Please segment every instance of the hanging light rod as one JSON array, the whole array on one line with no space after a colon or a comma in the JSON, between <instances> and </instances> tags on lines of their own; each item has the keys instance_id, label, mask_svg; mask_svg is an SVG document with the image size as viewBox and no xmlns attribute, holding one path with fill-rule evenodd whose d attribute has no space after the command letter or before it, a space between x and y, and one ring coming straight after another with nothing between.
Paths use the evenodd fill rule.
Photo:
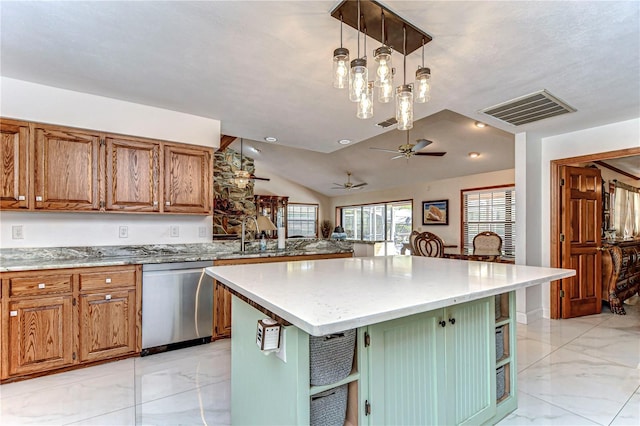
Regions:
<instances>
[{"instance_id":1,"label":"hanging light rod","mask_svg":"<svg viewBox=\"0 0 640 426\"><path fill-rule=\"evenodd\" d=\"M382 41L382 33L372 32L367 35L384 44L405 55L409 54L431 41L432 37L408 22L384 6L377 2L372 0L360 0L360 18L361 16L360 28L358 28L358 2L351 0L346 0L341 2L338 6L331 11L331 16L339 20L343 19L344 24L346 24L357 30L362 31L363 27L372 28L380 28L382 24L382 15L384 15L386 31L385 32L386 40ZM406 25L406 51L403 51L403 29Z\"/></svg>"}]
</instances>

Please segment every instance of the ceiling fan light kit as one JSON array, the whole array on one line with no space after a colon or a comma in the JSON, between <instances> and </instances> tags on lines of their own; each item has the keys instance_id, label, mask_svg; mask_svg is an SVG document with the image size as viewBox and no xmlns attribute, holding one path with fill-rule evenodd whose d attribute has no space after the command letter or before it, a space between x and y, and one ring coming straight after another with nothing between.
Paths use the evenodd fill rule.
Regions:
<instances>
[{"instance_id":1,"label":"ceiling fan light kit","mask_svg":"<svg viewBox=\"0 0 640 426\"><path fill-rule=\"evenodd\" d=\"M346 182L342 184L334 182L335 187L330 188L333 189L341 189L345 190L360 189L365 186L369 184L365 182L364 182L356 184L352 183L350 179L352 174L348 170L347 174L348 178Z\"/></svg>"},{"instance_id":2,"label":"ceiling fan light kit","mask_svg":"<svg viewBox=\"0 0 640 426\"><path fill-rule=\"evenodd\" d=\"M342 46L342 24L345 23L357 30L358 38L358 58L351 60L349 74L349 100L359 103L356 116L362 119L373 117L373 87L378 88L378 102L387 103L393 99L393 87L392 46L402 46L402 51L395 49L403 55L404 76L402 85L396 88L396 116L399 130L407 130L413 127L413 103L424 103L429 101L431 86L431 70L424 66L424 46L433 38L374 0L358 0L357 2L344 0L330 14L341 21L341 46L334 51L334 87L343 88L346 84L341 85L336 83L339 79L338 73L342 73L343 69L336 65L340 60L340 67L344 64L345 50ZM374 57L377 67L374 81L370 82L367 69L366 50L367 24L371 27L379 23L382 29L379 39L375 34L371 37L381 42L381 46L374 50ZM422 65L417 69L415 85L406 83L406 56L422 46ZM360 32L364 32L365 55L360 58Z\"/></svg>"}]
</instances>

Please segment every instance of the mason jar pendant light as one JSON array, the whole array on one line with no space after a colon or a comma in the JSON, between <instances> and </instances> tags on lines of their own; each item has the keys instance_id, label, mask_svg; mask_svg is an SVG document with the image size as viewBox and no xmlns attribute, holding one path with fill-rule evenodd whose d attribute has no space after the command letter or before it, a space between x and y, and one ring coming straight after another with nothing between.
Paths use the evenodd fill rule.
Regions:
<instances>
[{"instance_id":1,"label":"mason jar pendant light","mask_svg":"<svg viewBox=\"0 0 640 426\"><path fill-rule=\"evenodd\" d=\"M422 41L422 66L420 66L416 72L416 79L415 84L416 90L416 94L415 103L426 103L430 98L430 92L431 86L430 77L431 77L429 68L424 67L424 44L425 46L424 39Z\"/></svg>"},{"instance_id":2,"label":"mason jar pendant light","mask_svg":"<svg viewBox=\"0 0 640 426\"><path fill-rule=\"evenodd\" d=\"M378 96L378 101L382 103L389 103L393 97L393 78L392 55L392 49L386 45L385 28L385 20L384 9L381 14L381 18L382 32L381 37L382 41L382 45L374 51L374 59L378 65L376 73L375 87L379 87Z\"/></svg>"},{"instance_id":3,"label":"mason jar pendant light","mask_svg":"<svg viewBox=\"0 0 640 426\"><path fill-rule=\"evenodd\" d=\"M406 84L406 26L403 26L403 52L404 56L403 63L403 70L404 74L403 79L403 84L396 89L396 110L397 130L410 130L413 126L413 95L412 86Z\"/></svg>"},{"instance_id":4,"label":"mason jar pendant light","mask_svg":"<svg viewBox=\"0 0 640 426\"><path fill-rule=\"evenodd\" d=\"M361 30L360 0L358 0L358 18L357 22L358 28L358 58L351 61L351 65L349 77L349 99L353 102L359 102L363 91L365 91L368 83L368 74L366 57L360 58L360 28Z\"/></svg>"},{"instance_id":5,"label":"mason jar pendant light","mask_svg":"<svg viewBox=\"0 0 640 426\"><path fill-rule=\"evenodd\" d=\"M356 116L361 119L367 119L373 117L373 91L374 81L367 81L364 89L360 95L360 99L357 105L357 111ZM364 38L364 46L365 58L366 56L366 39L367 35L366 26L365 26L363 34Z\"/></svg>"},{"instance_id":6,"label":"mason jar pendant light","mask_svg":"<svg viewBox=\"0 0 640 426\"><path fill-rule=\"evenodd\" d=\"M342 31L343 27L343 19L341 14L340 17L341 22L340 29L340 48L335 49L333 55L333 76L334 74L333 85L335 88L342 89L346 87L348 75L349 53L348 49L343 48L343 35Z\"/></svg>"}]
</instances>

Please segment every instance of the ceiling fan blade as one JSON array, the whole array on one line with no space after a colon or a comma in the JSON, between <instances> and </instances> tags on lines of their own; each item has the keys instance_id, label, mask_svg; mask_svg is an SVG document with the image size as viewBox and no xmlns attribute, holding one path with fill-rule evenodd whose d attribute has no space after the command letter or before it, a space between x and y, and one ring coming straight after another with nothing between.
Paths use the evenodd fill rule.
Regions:
<instances>
[{"instance_id":1,"label":"ceiling fan blade","mask_svg":"<svg viewBox=\"0 0 640 426\"><path fill-rule=\"evenodd\" d=\"M251 179L258 180L266 181L270 181L270 178L268 178L258 177L253 175L252 174Z\"/></svg>"},{"instance_id":2,"label":"ceiling fan blade","mask_svg":"<svg viewBox=\"0 0 640 426\"><path fill-rule=\"evenodd\" d=\"M406 156L404 155L398 155L391 158L391 160L393 160L403 158Z\"/></svg>"},{"instance_id":3,"label":"ceiling fan blade","mask_svg":"<svg viewBox=\"0 0 640 426\"><path fill-rule=\"evenodd\" d=\"M352 184L352 188L359 188L367 185L369 183L363 182L365 183L361 183L353 185Z\"/></svg>"},{"instance_id":4,"label":"ceiling fan blade","mask_svg":"<svg viewBox=\"0 0 640 426\"><path fill-rule=\"evenodd\" d=\"M431 142L425 139L421 139L413 146L411 150L414 152L418 151L422 149L431 143Z\"/></svg>"},{"instance_id":5,"label":"ceiling fan blade","mask_svg":"<svg viewBox=\"0 0 640 426\"><path fill-rule=\"evenodd\" d=\"M345 187L341 186L337 187L333 187L329 189L345 189Z\"/></svg>"},{"instance_id":6,"label":"ceiling fan blade","mask_svg":"<svg viewBox=\"0 0 640 426\"><path fill-rule=\"evenodd\" d=\"M424 141L426 141L426 144L422 147L425 147L432 144L433 142L433 141L421 138L422 139L417 139L416 142L418 144Z\"/></svg>"},{"instance_id":7,"label":"ceiling fan blade","mask_svg":"<svg viewBox=\"0 0 640 426\"><path fill-rule=\"evenodd\" d=\"M391 150L379 148L371 147L369 149L381 151L387 152L396 153L399 151L397 150Z\"/></svg>"},{"instance_id":8,"label":"ceiling fan blade","mask_svg":"<svg viewBox=\"0 0 640 426\"><path fill-rule=\"evenodd\" d=\"M445 155L447 153L445 152L417 152L413 154L415 155L426 156L436 156L440 157Z\"/></svg>"},{"instance_id":9,"label":"ceiling fan blade","mask_svg":"<svg viewBox=\"0 0 640 426\"><path fill-rule=\"evenodd\" d=\"M332 183L337 187L341 187L340 188L344 187L344 185L340 183L334 183L336 182Z\"/></svg>"}]
</instances>

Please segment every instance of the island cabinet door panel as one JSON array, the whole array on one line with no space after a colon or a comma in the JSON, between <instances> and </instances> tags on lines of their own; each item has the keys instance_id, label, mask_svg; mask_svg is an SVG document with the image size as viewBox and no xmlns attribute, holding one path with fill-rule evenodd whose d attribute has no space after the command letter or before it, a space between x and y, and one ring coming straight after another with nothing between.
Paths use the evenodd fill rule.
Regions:
<instances>
[{"instance_id":1,"label":"island cabinet door panel","mask_svg":"<svg viewBox=\"0 0 640 426\"><path fill-rule=\"evenodd\" d=\"M443 310L438 310L369 326L370 340L368 373L371 410L369 417L369 425L436 425L447 424L445 414L446 410L444 394L446 390L445 373L444 331L439 323L443 318Z\"/></svg>"},{"instance_id":2,"label":"island cabinet door panel","mask_svg":"<svg viewBox=\"0 0 640 426\"><path fill-rule=\"evenodd\" d=\"M28 134L28 126L2 121L0 124L0 208L5 209L11 209L28 208L28 156L27 152Z\"/></svg>"},{"instance_id":3,"label":"island cabinet door panel","mask_svg":"<svg viewBox=\"0 0 640 426\"><path fill-rule=\"evenodd\" d=\"M9 375L15 375L40 372L73 364L75 359L73 332L73 316L72 295L13 301L8 303L9 327L7 339L10 350L9 357Z\"/></svg>"},{"instance_id":4,"label":"island cabinet door panel","mask_svg":"<svg viewBox=\"0 0 640 426\"><path fill-rule=\"evenodd\" d=\"M213 191L212 170L212 153L210 149L206 148L176 146L166 144L164 148L164 159L165 163L164 174L165 178L164 197L164 211L179 213L211 213L211 195Z\"/></svg>"},{"instance_id":5,"label":"island cabinet door panel","mask_svg":"<svg viewBox=\"0 0 640 426\"><path fill-rule=\"evenodd\" d=\"M160 143L106 138L106 210L155 212L159 210L159 161Z\"/></svg>"},{"instance_id":6,"label":"island cabinet door panel","mask_svg":"<svg viewBox=\"0 0 640 426\"><path fill-rule=\"evenodd\" d=\"M484 423L494 415L496 407L495 398L496 381L495 370L495 343L494 312L491 297L480 300L453 306L445 309L446 323L445 327L447 386L449 397L448 412L448 424L464 424L475 425Z\"/></svg>"},{"instance_id":7,"label":"island cabinet door panel","mask_svg":"<svg viewBox=\"0 0 640 426\"><path fill-rule=\"evenodd\" d=\"M135 308L135 289L124 290L92 294L80 295L80 362L91 361L109 358L134 352L136 347Z\"/></svg>"},{"instance_id":8,"label":"island cabinet door panel","mask_svg":"<svg viewBox=\"0 0 640 426\"><path fill-rule=\"evenodd\" d=\"M214 328L212 338L215 340L223 338L227 338L231 336L231 304L232 296L230 292L220 285L218 281L214 279Z\"/></svg>"},{"instance_id":9,"label":"island cabinet door panel","mask_svg":"<svg viewBox=\"0 0 640 426\"><path fill-rule=\"evenodd\" d=\"M99 136L87 133L45 128L35 128L35 209L68 210L99 210L99 205Z\"/></svg>"}]
</instances>

